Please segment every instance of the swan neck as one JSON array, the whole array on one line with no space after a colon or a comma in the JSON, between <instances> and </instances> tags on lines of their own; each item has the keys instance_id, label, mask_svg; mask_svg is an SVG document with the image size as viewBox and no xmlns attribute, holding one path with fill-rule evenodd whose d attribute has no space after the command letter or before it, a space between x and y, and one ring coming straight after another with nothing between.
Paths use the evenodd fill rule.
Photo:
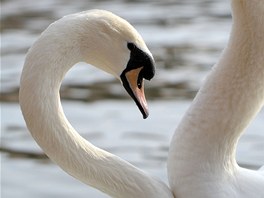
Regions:
<instances>
[{"instance_id":1,"label":"swan neck","mask_svg":"<svg viewBox=\"0 0 264 198\"><path fill-rule=\"evenodd\" d=\"M191 106L184 116L174 135L170 146L168 166L170 185L179 190L175 195L183 193L181 197L185 197L188 193L184 186L188 181L189 187L206 189L207 182L214 183L218 187L221 183L222 179L231 178L236 171L238 166L235 159L236 148L238 140L249 124L263 106L264 102L264 58L263 54L264 48L264 19L264 12L263 1L257 0L253 1L237 0L232 0L233 18L233 25L229 41L227 46L218 62L213 68L194 100ZM200 183L197 187L190 185ZM181 178L180 182L177 178Z\"/></svg>"},{"instance_id":2,"label":"swan neck","mask_svg":"<svg viewBox=\"0 0 264 198\"><path fill-rule=\"evenodd\" d=\"M63 36L59 36L50 34L57 27L53 25L49 29L44 32L39 39L28 52L21 77L19 99L22 112L28 128L33 137L39 145L52 161L58 164L66 172L84 183L89 185L102 191L113 197L154 197L172 197L171 193L167 186L161 182L154 179L125 161L116 156L96 147L79 135L71 125L65 116L61 104L59 90L63 79L68 70L75 64L82 60L82 47L77 45L79 41L72 31L67 29L61 32L69 32Z\"/></svg>"}]
</instances>

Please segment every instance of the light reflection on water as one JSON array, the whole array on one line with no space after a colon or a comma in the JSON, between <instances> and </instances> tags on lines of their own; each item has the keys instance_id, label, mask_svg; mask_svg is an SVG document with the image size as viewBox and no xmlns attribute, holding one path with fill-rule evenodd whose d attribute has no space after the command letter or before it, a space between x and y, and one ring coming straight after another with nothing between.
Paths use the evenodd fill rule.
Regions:
<instances>
[{"instance_id":1,"label":"light reflection on water","mask_svg":"<svg viewBox=\"0 0 264 198\"><path fill-rule=\"evenodd\" d=\"M1 130L2 194L3 198L30 197L71 197L75 195L79 197L95 197L99 198L107 196L71 178L48 160L33 140L27 131L17 103L19 78L26 51L42 31L53 21L66 14L94 8L107 9L129 20L139 31L146 41L155 58L157 66L157 75L146 88L151 114L149 119L142 120L140 113L115 79L83 63L78 64L65 78L61 92L62 97L73 101L64 101L63 105L68 118L81 135L88 139L94 144L122 157L135 165L166 182L166 160L170 137L208 71L218 58L227 41L231 23L229 1L207 1L203 0L171 1L96 1L71 1L53 0L43 1L21 0L10 0L2 2L1 27L1 95L0 99L2 107L1 112ZM264 163L264 157L261 150L264 146L263 123L264 115L263 110L249 128L246 135L242 137L238 148L237 157L240 164L253 168L257 168Z\"/></svg>"}]
</instances>

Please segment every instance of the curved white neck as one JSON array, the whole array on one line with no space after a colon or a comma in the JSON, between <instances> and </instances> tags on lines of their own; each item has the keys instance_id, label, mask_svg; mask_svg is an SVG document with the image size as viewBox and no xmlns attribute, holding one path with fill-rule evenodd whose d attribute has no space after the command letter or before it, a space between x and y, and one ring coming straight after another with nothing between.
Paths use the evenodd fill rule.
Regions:
<instances>
[{"instance_id":1,"label":"curved white neck","mask_svg":"<svg viewBox=\"0 0 264 198\"><path fill-rule=\"evenodd\" d=\"M114 197L161 197L172 197L171 193L167 187L162 183L152 178L130 164L116 156L97 148L80 136L72 127L64 115L59 96L59 89L63 78L66 73L73 65L82 60L79 54L81 54L81 49L76 38L73 31L67 29L70 33L65 36L58 38L53 42L50 37L45 34L37 41L28 53L21 78L20 97L20 104L26 122L31 134L50 159L56 163L69 174L83 182L96 188ZM70 39L74 46L65 46L62 39Z\"/></svg>"},{"instance_id":2,"label":"curved white neck","mask_svg":"<svg viewBox=\"0 0 264 198\"><path fill-rule=\"evenodd\" d=\"M213 68L204 85L200 90L176 131L172 140L169 155L168 169L171 185L180 191L193 192L193 188L198 188L198 184L205 185L216 182L216 178L226 175L232 175L237 167L235 159L235 153L238 140L242 133L264 104L264 2L261 0L248 1L244 0L232 0L233 16L233 27L228 45L219 61Z\"/></svg>"}]
</instances>

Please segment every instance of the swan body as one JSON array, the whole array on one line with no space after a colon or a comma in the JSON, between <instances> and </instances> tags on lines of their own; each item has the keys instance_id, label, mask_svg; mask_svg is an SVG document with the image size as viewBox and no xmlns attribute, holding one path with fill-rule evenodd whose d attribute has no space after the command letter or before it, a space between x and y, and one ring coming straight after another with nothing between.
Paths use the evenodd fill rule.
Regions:
<instances>
[{"instance_id":1,"label":"swan body","mask_svg":"<svg viewBox=\"0 0 264 198\"><path fill-rule=\"evenodd\" d=\"M166 185L146 174L120 158L94 146L79 135L70 124L64 115L59 96L59 89L63 78L68 70L75 64L81 61L89 63L117 77L134 100L145 118L148 114L143 87L143 80L152 78L154 74L153 58L141 37L133 27L126 21L109 12L100 10L93 10L67 16L50 25L41 35L28 52L25 62L21 78L20 95L19 93L20 106L28 128L36 141L48 156L64 170L71 175L79 180L104 192L113 197L122 198L144 198L148 197L157 198L173 198L172 193Z\"/></svg>"},{"instance_id":2,"label":"swan body","mask_svg":"<svg viewBox=\"0 0 264 198\"><path fill-rule=\"evenodd\" d=\"M177 128L172 139L169 152L168 163L168 173L170 186L176 198L245 198L264 198L264 176L263 171L257 171L249 170L239 167L235 159L235 155L237 143L241 135L251 121L264 105L264 1L260 0L232 0L232 7L233 23L231 35L227 46L218 62L213 68L199 92Z\"/></svg>"}]
</instances>

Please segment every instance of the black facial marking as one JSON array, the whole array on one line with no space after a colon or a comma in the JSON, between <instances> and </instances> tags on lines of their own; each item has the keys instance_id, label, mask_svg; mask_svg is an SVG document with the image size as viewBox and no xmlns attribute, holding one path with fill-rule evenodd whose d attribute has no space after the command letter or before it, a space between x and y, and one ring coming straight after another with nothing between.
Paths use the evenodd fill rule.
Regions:
<instances>
[{"instance_id":1,"label":"black facial marking","mask_svg":"<svg viewBox=\"0 0 264 198\"><path fill-rule=\"evenodd\" d=\"M142 78L149 80L150 80L154 77L155 73L154 60L145 52L144 52L140 49L134 44L132 43L128 43L127 46L130 51L130 58L129 60L126 68L121 75L122 77L123 73L125 73L131 70L136 69L140 67L144 67L143 68L140 73L139 77ZM141 81L140 79L139 81Z\"/></svg>"}]
</instances>

